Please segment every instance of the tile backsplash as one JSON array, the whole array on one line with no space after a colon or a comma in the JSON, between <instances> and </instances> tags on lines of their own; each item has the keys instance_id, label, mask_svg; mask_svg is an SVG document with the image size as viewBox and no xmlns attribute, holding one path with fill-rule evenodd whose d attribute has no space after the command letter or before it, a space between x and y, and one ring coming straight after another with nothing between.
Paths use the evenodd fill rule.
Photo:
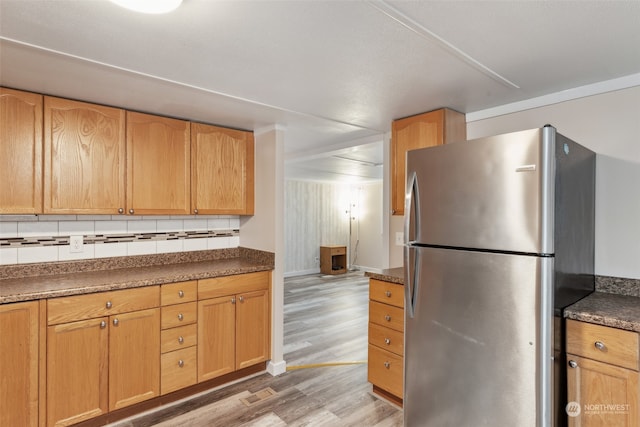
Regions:
<instances>
[{"instance_id":1,"label":"tile backsplash","mask_svg":"<svg viewBox=\"0 0 640 427\"><path fill-rule=\"evenodd\" d=\"M239 246L239 217L226 215L196 216L142 216L138 217L70 215L0 215L0 265L19 264L100 258L202 250L235 248ZM82 252L70 252L70 236L83 236Z\"/></svg>"}]
</instances>

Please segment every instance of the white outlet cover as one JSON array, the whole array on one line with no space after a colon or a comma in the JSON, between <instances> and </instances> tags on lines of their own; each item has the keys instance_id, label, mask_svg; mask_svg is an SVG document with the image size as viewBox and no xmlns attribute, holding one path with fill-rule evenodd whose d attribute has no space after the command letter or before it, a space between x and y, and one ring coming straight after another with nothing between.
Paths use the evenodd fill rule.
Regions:
<instances>
[{"instance_id":1,"label":"white outlet cover","mask_svg":"<svg viewBox=\"0 0 640 427\"><path fill-rule=\"evenodd\" d=\"M70 236L70 240L69 242L70 246L69 251L71 253L79 253L83 252L83 237L84 236L81 235L77 236Z\"/></svg>"},{"instance_id":2,"label":"white outlet cover","mask_svg":"<svg viewBox=\"0 0 640 427\"><path fill-rule=\"evenodd\" d=\"M395 244L398 246L402 246L404 243L404 233L402 232L396 232L395 237Z\"/></svg>"}]
</instances>

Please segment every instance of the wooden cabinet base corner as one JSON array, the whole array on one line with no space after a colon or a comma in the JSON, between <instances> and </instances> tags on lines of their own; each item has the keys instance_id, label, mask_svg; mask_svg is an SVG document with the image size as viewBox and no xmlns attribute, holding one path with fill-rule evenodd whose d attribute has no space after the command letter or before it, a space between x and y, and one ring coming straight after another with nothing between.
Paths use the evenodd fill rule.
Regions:
<instances>
[{"instance_id":1,"label":"wooden cabinet base corner","mask_svg":"<svg viewBox=\"0 0 640 427\"><path fill-rule=\"evenodd\" d=\"M390 393L385 390L380 388L375 385L373 385L372 389L373 393L398 406L403 407L403 399L396 396Z\"/></svg>"}]
</instances>

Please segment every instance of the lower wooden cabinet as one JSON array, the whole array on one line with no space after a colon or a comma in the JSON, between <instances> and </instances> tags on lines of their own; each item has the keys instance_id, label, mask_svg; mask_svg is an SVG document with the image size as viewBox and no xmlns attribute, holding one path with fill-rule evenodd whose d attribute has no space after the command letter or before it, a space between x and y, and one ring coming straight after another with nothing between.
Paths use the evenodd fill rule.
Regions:
<instances>
[{"instance_id":1,"label":"lower wooden cabinet","mask_svg":"<svg viewBox=\"0 0 640 427\"><path fill-rule=\"evenodd\" d=\"M34 427L38 425L38 384L39 318L38 301L0 305L0 370L0 426L17 426Z\"/></svg>"},{"instance_id":2,"label":"lower wooden cabinet","mask_svg":"<svg viewBox=\"0 0 640 427\"><path fill-rule=\"evenodd\" d=\"M404 289L403 285L370 278L369 311L368 381L372 383L374 391L401 404L403 399L404 359Z\"/></svg>"},{"instance_id":3,"label":"lower wooden cabinet","mask_svg":"<svg viewBox=\"0 0 640 427\"><path fill-rule=\"evenodd\" d=\"M567 376L569 405L567 409L569 427L640 427L640 383L639 379L640 357L639 333L571 320L567 320Z\"/></svg>"},{"instance_id":4,"label":"lower wooden cabinet","mask_svg":"<svg viewBox=\"0 0 640 427\"><path fill-rule=\"evenodd\" d=\"M198 381L202 382L270 359L270 271L241 275L229 276L199 281L198 290L199 299L198 306Z\"/></svg>"}]
</instances>

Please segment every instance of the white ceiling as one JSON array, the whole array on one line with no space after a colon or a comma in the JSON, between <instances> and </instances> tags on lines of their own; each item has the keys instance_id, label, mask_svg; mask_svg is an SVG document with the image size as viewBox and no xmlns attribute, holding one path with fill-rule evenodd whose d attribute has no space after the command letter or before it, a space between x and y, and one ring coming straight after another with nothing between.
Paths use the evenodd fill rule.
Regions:
<instances>
[{"instance_id":1,"label":"white ceiling","mask_svg":"<svg viewBox=\"0 0 640 427\"><path fill-rule=\"evenodd\" d=\"M180 8L169 15L144 15L121 9L107 0L0 0L0 85L227 126L258 131L277 125L285 128L286 175L290 177L330 180L344 179L379 179L382 175L382 135L390 130L391 120L445 106L468 113L631 76L633 82L640 82L640 1L387 1L273 1L255 0L233 1L185 0Z\"/></svg>"}]
</instances>

